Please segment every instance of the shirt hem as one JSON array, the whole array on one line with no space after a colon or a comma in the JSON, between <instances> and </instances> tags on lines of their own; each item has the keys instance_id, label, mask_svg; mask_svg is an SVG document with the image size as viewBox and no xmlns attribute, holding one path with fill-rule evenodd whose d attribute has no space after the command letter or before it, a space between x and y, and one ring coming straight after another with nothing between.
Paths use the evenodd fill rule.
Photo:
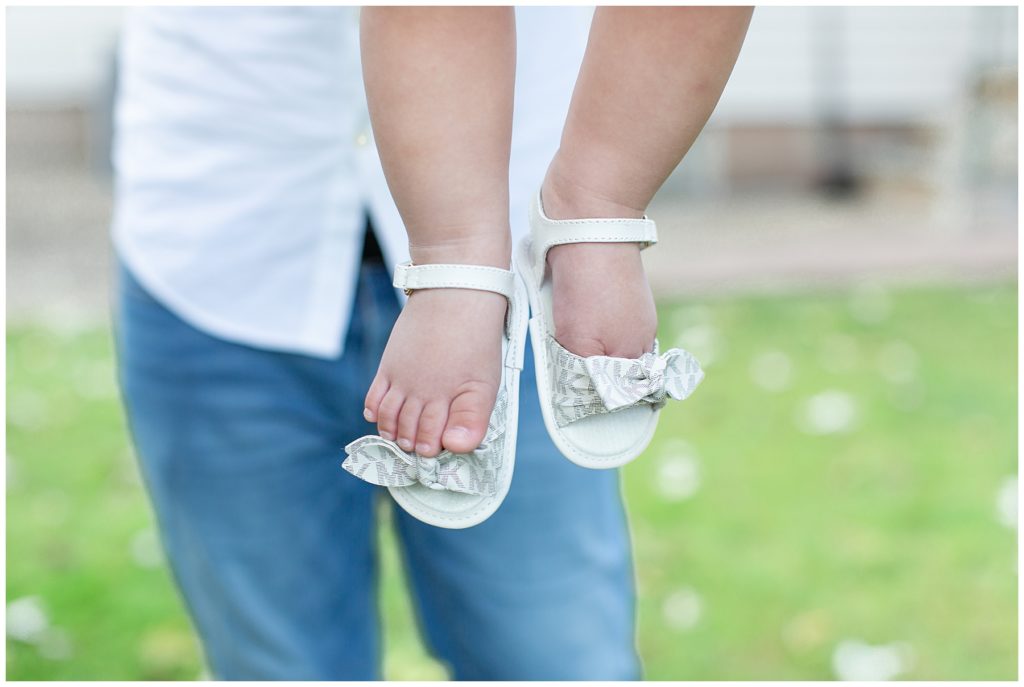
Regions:
<instances>
[{"instance_id":1,"label":"shirt hem","mask_svg":"<svg viewBox=\"0 0 1024 687\"><path fill-rule=\"evenodd\" d=\"M112 239L117 256L131 272L133 277L150 292L158 301L186 323L207 334L230 342L270 351L299 354L324 359L337 359L344 353L344 345L340 328L332 344L327 344L307 338L299 340L245 327L229 322L198 307L193 303L177 294L174 289L159 278L125 236L115 230Z\"/></svg>"}]
</instances>

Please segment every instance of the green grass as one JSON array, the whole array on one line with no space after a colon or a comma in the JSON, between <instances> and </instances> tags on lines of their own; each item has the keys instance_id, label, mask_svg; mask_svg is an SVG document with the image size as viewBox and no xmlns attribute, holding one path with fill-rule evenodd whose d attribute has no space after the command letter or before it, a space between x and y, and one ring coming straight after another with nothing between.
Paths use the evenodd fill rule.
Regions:
<instances>
[{"instance_id":1,"label":"green grass","mask_svg":"<svg viewBox=\"0 0 1024 687\"><path fill-rule=\"evenodd\" d=\"M1016 679L1016 531L999 521L996 494L1017 471L1016 287L914 289L662 304L662 345L683 344L706 361L707 379L692 400L666 408L651 451L625 470L625 486L634 534L639 588L639 643L649 679L832 679L834 648L844 640L900 645L907 658L902 679ZM8 391L7 596L10 601L35 596L52 628L32 641L6 640L9 679L194 679L202 673L199 649L153 540L153 519L138 479L113 381L110 336L103 330L64 334L18 326L8 331ZM382 527L386 676L393 679L442 678L445 672L427 656L414 632L393 540Z\"/></svg>"}]
</instances>

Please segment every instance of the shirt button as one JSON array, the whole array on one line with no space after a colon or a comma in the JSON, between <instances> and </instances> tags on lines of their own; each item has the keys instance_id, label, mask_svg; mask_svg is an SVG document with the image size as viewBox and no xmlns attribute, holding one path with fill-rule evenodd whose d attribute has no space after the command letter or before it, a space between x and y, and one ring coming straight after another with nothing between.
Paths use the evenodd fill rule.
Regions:
<instances>
[{"instance_id":1,"label":"shirt button","mask_svg":"<svg viewBox=\"0 0 1024 687\"><path fill-rule=\"evenodd\" d=\"M369 140L369 136L365 133L359 133L355 138L355 144L360 147L366 146Z\"/></svg>"}]
</instances>

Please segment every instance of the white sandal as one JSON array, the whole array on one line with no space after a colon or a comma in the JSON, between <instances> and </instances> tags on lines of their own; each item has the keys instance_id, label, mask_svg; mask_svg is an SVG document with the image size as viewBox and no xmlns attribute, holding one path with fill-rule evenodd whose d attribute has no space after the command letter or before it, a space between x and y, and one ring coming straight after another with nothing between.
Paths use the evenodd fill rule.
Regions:
<instances>
[{"instance_id":1,"label":"white sandal","mask_svg":"<svg viewBox=\"0 0 1024 687\"><path fill-rule=\"evenodd\" d=\"M539 192L532 204L530 214L530 234L517 245L516 262L527 288L532 314L529 323L542 413L549 435L563 455L575 464L592 469L616 468L630 462L644 451L652 439L661 409L668 398L682 400L691 394L704 376L699 364L691 354L681 349L672 349L659 356L657 340L652 351L635 360L605 356L580 357L565 349L555 340L551 301L551 282L546 278L546 256L551 247L562 244L592 242L636 242L644 249L657 242L656 225L649 219L589 219L553 220L544 215Z\"/></svg>"},{"instance_id":2,"label":"white sandal","mask_svg":"<svg viewBox=\"0 0 1024 687\"><path fill-rule=\"evenodd\" d=\"M523 284L513 271L491 267L453 264L419 265L404 263L396 267L394 285L408 294L417 289L440 288L459 288L489 291L501 294L508 299L502 348L503 362L501 382L483 443L470 454L455 454L445 450L432 459L404 451L394 442L375 435L364 436L344 447L348 456L342 464L343 468L364 481L386 487L398 504L418 520L440 527L458 529L477 525L495 512L507 494L514 469L519 401L519 382L524 356L527 325L527 298Z\"/></svg>"}]
</instances>

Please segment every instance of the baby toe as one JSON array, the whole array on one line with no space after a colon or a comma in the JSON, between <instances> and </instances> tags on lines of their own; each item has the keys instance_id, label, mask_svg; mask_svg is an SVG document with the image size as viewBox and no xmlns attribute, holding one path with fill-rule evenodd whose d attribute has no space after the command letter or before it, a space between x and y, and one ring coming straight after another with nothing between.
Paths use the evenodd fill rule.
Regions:
<instances>
[{"instance_id":1,"label":"baby toe","mask_svg":"<svg viewBox=\"0 0 1024 687\"><path fill-rule=\"evenodd\" d=\"M379 406L377 417L378 434L383 438L388 440L392 440L396 439L398 424L398 418L406 397L395 388L391 388L385 395Z\"/></svg>"},{"instance_id":2,"label":"baby toe","mask_svg":"<svg viewBox=\"0 0 1024 687\"><path fill-rule=\"evenodd\" d=\"M408 398L403 405L402 409L398 417L396 442L404 451L409 452L413 451L422 409L422 403L413 398Z\"/></svg>"},{"instance_id":3,"label":"baby toe","mask_svg":"<svg viewBox=\"0 0 1024 687\"><path fill-rule=\"evenodd\" d=\"M383 375L377 374L368 391L364 401L364 418L369 422L376 422L380 405L390 386L388 381Z\"/></svg>"},{"instance_id":4,"label":"baby toe","mask_svg":"<svg viewBox=\"0 0 1024 687\"><path fill-rule=\"evenodd\" d=\"M479 386L467 390L455 397L452 402L442 439L443 446L454 453L468 453L480 446L486 433L489 418L495 402L495 392L491 389Z\"/></svg>"},{"instance_id":5,"label":"baby toe","mask_svg":"<svg viewBox=\"0 0 1024 687\"><path fill-rule=\"evenodd\" d=\"M418 432L416 438L416 451L420 456L435 457L441 450L441 439L448 416L448 404L442 401L434 401L427 405L420 416Z\"/></svg>"}]
</instances>

